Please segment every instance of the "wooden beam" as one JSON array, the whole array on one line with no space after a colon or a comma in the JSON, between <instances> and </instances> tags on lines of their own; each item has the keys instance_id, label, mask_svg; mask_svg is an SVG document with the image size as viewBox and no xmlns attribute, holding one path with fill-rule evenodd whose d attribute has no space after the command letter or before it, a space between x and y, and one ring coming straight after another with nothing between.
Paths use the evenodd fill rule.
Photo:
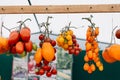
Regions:
<instances>
[{"instance_id":1,"label":"wooden beam","mask_svg":"<svg viewBox=\"0 0 120 80\"><path fill-rule=\"evenodd\" d=\"M54 14L58 13L56 14L65 13L107 13L116 12L120 12L120 4L99 4L99 5L97 4L95 5L51 5L35 6L0 6L0 14L30 14L34 13L39 14L46 14L46 13L50 14Z\"/></svg>"}]
</instances>

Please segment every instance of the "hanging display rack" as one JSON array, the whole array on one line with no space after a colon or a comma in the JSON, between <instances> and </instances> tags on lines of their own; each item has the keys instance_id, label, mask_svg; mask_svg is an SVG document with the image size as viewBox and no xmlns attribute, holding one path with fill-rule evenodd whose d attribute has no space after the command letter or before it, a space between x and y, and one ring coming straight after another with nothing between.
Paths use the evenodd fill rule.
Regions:
<instances>
[{"instance_id":1,"label":"hanging display rack","mask_svg":"<svg viewBox=\"0 0 120 80\"><path fill-rule=\"evenodd\" d=\"M93 5L40 5L40 6L38 5L34 6L36 5L32 6L22 6L24 5L18 6L13 6L15 5L9 6L0 6L0 14L33 14L31 13L40 14L55 14L59 13L57 14L66 13L107 13L116 12L120 12L120 4L97 4Z\"/></svg>"}]
</instances>

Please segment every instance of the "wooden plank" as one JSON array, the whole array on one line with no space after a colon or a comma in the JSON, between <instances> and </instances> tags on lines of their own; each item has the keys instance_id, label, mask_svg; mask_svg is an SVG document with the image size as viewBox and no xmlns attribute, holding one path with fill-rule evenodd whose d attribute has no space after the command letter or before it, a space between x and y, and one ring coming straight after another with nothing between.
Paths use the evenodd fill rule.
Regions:
<instances>
[{"instance_id":1,"label":"wooden plank","mask_svg":"<svg viewBox=\"0 0 120 80\"><path fill-rule=\"evenodd\" d=\"M43 5L39 6L38 5L34 6L21 6L23 5L19 6L0 6L0 14L30 14L34 13L39 14L46 14L46 13L50 14L54 14L67 13L107 13L116 12L120 12L120 4L101 4L97 5L98 4L94 5L45 5L41 6Z\"/></svg>"}]
</instances>

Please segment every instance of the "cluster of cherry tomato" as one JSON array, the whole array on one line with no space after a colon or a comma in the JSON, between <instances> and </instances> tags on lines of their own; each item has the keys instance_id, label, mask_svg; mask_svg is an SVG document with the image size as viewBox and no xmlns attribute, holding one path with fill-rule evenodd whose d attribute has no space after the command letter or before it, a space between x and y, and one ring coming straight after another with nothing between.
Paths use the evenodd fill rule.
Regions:
<instances>
[{"instance_id":1,"label":"cluster of cherry tomato","mask_svg":"<svg viewBox=\"0 0 120 80\"><path fill-rule=\"evenodd\" d=\"M60 35L58 36L56 40L59 47L61 47L65 50L67 51L68 49L68 53L71 54L78 55L81 51L81 47L80 49L78 42L77 44L76 36L74 35L72 30L68 29L69 30L62 31Z\"/></svg>"},{"instance_id":2,"label":"cluster of cherry tomato","mask_svg":"<svg viewBox=\"0 0 120 80\"><path fill-rule=\"evenodd\" d=\"M36 64L37 71L36 72L37 75L42 75L46 74L47 77L51 77L52 75L56 75L57 73L56 67L53 65L52 64L52 63L48 61L43 58L41 62L38 64ZM42 47L42 44L45 42L50 42L50 43L53 47L57 46L56 45L56 41L51 39L47 37L43 34L39 35L39 41L40 39L39 47L43 48ZM52 61L55 61L56 57L55 55ZM56 49L54 48L54 52L56 53Z\"/></svg>"}]
</instances>

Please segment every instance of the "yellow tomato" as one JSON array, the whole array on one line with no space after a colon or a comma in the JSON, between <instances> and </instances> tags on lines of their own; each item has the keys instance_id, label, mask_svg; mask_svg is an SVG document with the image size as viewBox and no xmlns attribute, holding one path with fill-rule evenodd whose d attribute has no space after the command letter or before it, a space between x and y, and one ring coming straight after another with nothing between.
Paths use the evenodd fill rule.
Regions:
<instances>
[{"instance_id":1,"label":"yellow tomato","mask_svg":"<svg viewBox=\"0 0 120 80\"><path fill-rule=\"evenodd\" d=\"M63 47L64 49L68 49L68 44L64 44Z\"/></svg>"},{"instance_id":2,"label":"yellow tomato","mask_svg":"<svg viewBox=\"0 0 120 80\"><path fill-rule=\"evenodd\" d=\"M83 67L83 68L86 72L89 68L89 64L87 63L85 63Z\"/></svg>"},{"instance_id":3,"label":"yellow tomato","mask_svg":"<svg viewBox=\"0 0 120 80\"><path fill-rule=\"evenodd\" d=\"M58 43L59 42L60 43L64 43L64 38L63 37L59 37Z\"/></svg>"},{"instance_id":4,"label":"yellow tomato","mask_svg":"<svg viewBox=\"0 0 120 80\"><path fill-rule=\"evenodd\" d=\"M97 61L96 64L97 67L99 67L103 64L99 61Z\"/></svg>"},{"instance_id":5,"label":"yellow tomato","mask_svg":"<svg viewBox=\"0 0 120 80\"><path fill-rule=\"evenodd\" d=\"M69 40L68 43L68 45L72 45L73 44L72 40Z\"/></svg>"},{"instance_id":6,"label":"yellow tomato","mask_svg":"<svg viewBox=\"0 0 120 80\"><path fill-rule=\"evenodd\" d=\"M99 65L99 71L103 71L104 69L102 64L100 67Z\"/></svg>"},{"instance_id":7,"label":"yellow tomato","mask_svg":"<svg viewBox=\"0 0 120 80\"><path fill-rule=\"evenodd\" d=\"M96 70L96 68L94 64L90 64L92 65L90 66L93 72L94 71Z\"/></svg>"},{"instance_id":8,"label":"yellow tomato","mask_svg":"<svg viewBox=\"0 0 120 80\"><path fill-rule=\"evenodd\" d=\"M72 40L72 39L71 35L67 35L66 38L68 40Z\"/></svg>"},{"instance_id":9,"label":"yellow tomato","mask_svg":"<svg viewBox=\"0 0 120 80\"><path fill-rule=\"evenodd\" d=\"M68 30L67 32L68 34L73 35L73 31L72 30Z\"/></svg>"},{"instance_id":10,"label":"yellow tomato","mask_svg":"<svg viewBox=\"0 0 120 80\"><path fill-rule=\"evenodd\" d=\"M87 52L88 58L93 58L93 54L91 50L90 50Z\"/></svg>"}]
</instances>

